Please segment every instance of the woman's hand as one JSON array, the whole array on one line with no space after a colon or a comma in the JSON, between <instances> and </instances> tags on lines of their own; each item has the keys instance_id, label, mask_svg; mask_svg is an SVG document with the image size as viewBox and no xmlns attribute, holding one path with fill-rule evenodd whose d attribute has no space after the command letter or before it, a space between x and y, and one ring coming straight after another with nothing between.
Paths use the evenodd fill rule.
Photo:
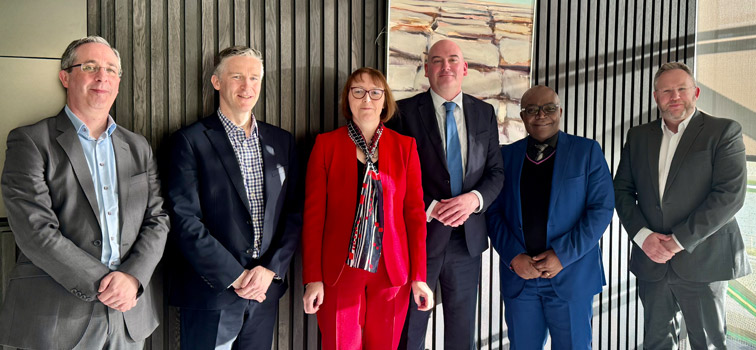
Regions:
<instances>
[{"instance_id":1,"label":"woman's hand","mask_svg":"<svg viewBox=\"0 0 756 350\"><path fill-rule=\"evenodd\" d=\"M413 281L411 284L412 291L415 303L418 305L418 311L428 311L433 308L434 304L434 300L433 293L428 286L426 282L418 281Z\"/></svg>"},{"instance_id":2,"label":"woman's hand","mask_svg":"<svg viewBox=\"0 0 756 350\"><path fill-rule=\"evenodd\" d=\"M312 314L316 313L319 309L323 302L324 294L324 289L323 282L311 282L305 286L305 292L303 298L304 308L304 312L308 314Z\"/></svg>"}]
</instances>

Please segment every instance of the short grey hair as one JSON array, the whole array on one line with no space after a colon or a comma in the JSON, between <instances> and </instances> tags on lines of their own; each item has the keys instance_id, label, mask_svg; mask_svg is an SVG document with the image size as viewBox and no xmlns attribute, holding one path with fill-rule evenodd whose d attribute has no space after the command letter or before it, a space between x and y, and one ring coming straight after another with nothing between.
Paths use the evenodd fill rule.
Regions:
<instances>
[{"instance_id":1,"label":"short grey hair","mask_svg":"<svg viewBox=\"0 0 756 350\"><path fill-rule=\"evenodd\" d=\"M692 80L695 86L697 85L696 81L689 67L685 64L681 62L668 62L663 64L657 71L654 76L653 82L654 90L656 90L657 82L659 77L665 72L672 70L678 69L684 71Z\"/></svg>"},{"instance_id":2,"label":"short grey hair","mask_svg":"<svg viewBox=\"0 0 756 350\"><path fill-rule=\"evenodd\" d=\"M225 67L225 63L227 59L232 57L239 56L253 57L259 61L261 65L261 78L264 74L264 68L262 55L260 51L244 46L232 46L225 49L219 52L215 59L215 67L213 75L219 76L222 72Z\"/></svg>"},{"instance_id":3,"label":"short grey hair","mask_svg":"<svg viewBox=\"0 0 756 350\"><path fill-rule=\"evenodd\" d=\"M61 70L71 71L70 70L77 58L76 49L84 44L93 43L99 43L108 46L114 53L118 61L118 66L119 74L122 74L121 63L121 58L118 50L111 46L109 42L100 36L87 36L87 37L75 40L68 45L61 58Z\"/></svg>"}]
</instances>

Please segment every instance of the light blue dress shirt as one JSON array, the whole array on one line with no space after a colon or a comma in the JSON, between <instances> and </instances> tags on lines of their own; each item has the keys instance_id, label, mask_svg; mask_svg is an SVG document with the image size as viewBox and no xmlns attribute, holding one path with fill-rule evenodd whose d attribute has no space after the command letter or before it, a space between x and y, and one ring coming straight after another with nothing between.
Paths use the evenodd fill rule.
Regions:
<instances>
[{"instance_id":1,"label":"light blue dress shirt","mask_svg":"<svg viewBox=\"0 0 756 350\"><path fill-rule=\"evenodd\" d=\"M102 235L102 245L101 262L111 270L116 270L120 264L120 248L118 192L116 162L112 140L112 134L117 126L109 115L107 129L96 139L92 138L87 127L66 105L65 110L75 129L82 147L94 186L99 213L98 217Z\"/></svg>"}]
</instances>

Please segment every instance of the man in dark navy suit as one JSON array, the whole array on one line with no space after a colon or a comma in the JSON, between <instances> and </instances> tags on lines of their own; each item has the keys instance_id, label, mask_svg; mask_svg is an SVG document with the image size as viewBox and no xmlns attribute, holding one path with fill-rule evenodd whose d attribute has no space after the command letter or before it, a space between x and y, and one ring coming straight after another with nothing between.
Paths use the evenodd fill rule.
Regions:
<instances>
[{"instance_id":1,"label":"man in dark navy suit","mask_svg":"<svg viewBox=\"0 0 756 350\"><path fill-rule=\"evenodd\" d=\"M462 92L462 80L467 74L467 64L458 45L450 40L440 40L430 48L424 70L431 87L428 91L397 102L401 113L387 125L403 134L416 138L421 162L423 188L427 219L427 283L433 288L440 281L445 325L445 337L444 344L446 349L470 349L474 347L475 315L482 252L488 248L486 225L483 213L498 195L504 181L504 171L499 150L496 119L492 106ZM426 332L430 311L419 311L411 298L409 312L400 345L400 349L424 349Z\"/></svg>"},{"instance_id":2,"label":"man in dark navy suit","mask_svg":"<svg viewBox=\"0 0 756 350\"><path fill-rule=\"evenodd\" d=\"M170 246L181 253L170 261L174 266L170 274L172 279L170 301L181 308L181 347L185 349L270 349L279 300L286 288L284 278L298 243L301 227L301 209L296 194L296 172L295 141L290 133L257 120L251 111L258 99L263 75L263 66L260 52L246 47L236 46L220 51L211 83L220 94L220 107L217 112L173 134L167 185L173 230L170 235Z\"/></svg>"}]
</instances>

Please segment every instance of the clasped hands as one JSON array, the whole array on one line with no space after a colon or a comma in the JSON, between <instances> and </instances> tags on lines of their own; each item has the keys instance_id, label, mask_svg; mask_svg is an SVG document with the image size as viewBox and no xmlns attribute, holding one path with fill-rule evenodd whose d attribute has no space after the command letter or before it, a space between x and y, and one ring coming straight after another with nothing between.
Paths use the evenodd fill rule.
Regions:
<instances>
[{"instance_id":1,"label":"clasped hands","mask_svg":"<svg viewBox=\"0 0 756 350\"><path fill-rule=\"evenodd\" d=\"M242 273L231 285L239 297L250 300L254 300L262 303L266 298L266 293L275 275L274 272L262 266L256 266L250 270L246 268Z\"/></svg>"},{"instance_id":2,"label":"clasped hands","mask_svg":"<svg viewBox=\"0 0 756 350\"><path fill-rule=\"evenodd\" d=\"M510 266L517 275L524 279L545 278L552 278L558 274L563 268L562 264L552 248L551 249L532 257L524 253L515 256L510 263Z\"/></svg>"},{"instance_id":3,"label":"clasped hands","mask_svg":"<svg viewBox=\"0 0 756 350\"><path fill-rule=\"evenodd\" d=\"M674 255L682 250L671 236L653 232L644 240L641 248L644 252L653 262L661 264L665 263L674 256Z\"/></svg>"},{"instance_id":4,"label":"clasped hands","mask_svg":"<svg viewBox=\"0 0 756 350\"><path fill-rule=\"evenodd\" d=\"M137 295L140 283L136 278L126 273L118 271L112 271L102 279L98 288L98 293L97 297L102 303L110 308L123 312L125 312L136 306L138 300Z\"/></svg>"},{"instance_id":5,"label":"clasped hands","mask_svg":"<svg viewBox=\"0 0 756 350\"><path fill-rule=\"evenodd\" d=\"M478 196L471 192L468 192L452 198L444 199L436 203L431 213L431 217L439 221L446 226L457 227L463 224L476 209L480 207L480 202Z\"/></svg>"}]
</instances>

